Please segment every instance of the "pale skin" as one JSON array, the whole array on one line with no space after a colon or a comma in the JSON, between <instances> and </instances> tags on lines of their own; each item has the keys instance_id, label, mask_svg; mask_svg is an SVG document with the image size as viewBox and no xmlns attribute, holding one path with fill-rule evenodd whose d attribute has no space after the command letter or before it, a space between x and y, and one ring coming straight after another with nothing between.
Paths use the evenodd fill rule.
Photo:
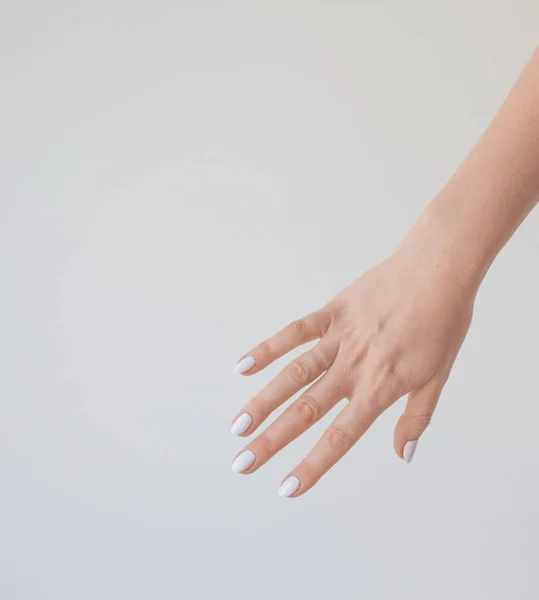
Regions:
<instances>
[{"instance_id":1,"label":"pale skin","mask_svg":"<svg viewBox=\"0 0 539 600\"><path fill-rule=\"evenodd\" d=\"M405 411L395 427L394 446L397 456L411 461L419 439L430 422L441 393L470 326L476 293L491 263L539 199L539 48L530 60L493 121L465 161L430 204L392 256L357 279L321 309L295 321L242 356L254 358L254 365L241 374L251 377L279 358L304 343L319 340L317 344L286 366L283 371L250 400L234 419L253 420L241 436L251 436L272 413L298 392L304 391L281 415L239 453L254 462L240 472L250 475L345 398L349 401L308 454L284 479L280 494L296 498L311 489L340 458L357 443L378 416L401 397L408 395Z\"/></svg>"}]
</instances>

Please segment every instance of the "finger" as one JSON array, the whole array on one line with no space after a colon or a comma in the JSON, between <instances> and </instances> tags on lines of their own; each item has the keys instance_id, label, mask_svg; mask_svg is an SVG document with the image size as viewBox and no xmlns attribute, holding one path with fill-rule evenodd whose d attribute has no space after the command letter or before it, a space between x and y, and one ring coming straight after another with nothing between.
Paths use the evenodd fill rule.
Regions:
<instances>
[{"instance_id":1,"label":"finger","mask_svg":"<svg viewBox=\"0 0 539 600\"><path fill-rule=\"evenodd\" d=\"M303 494L316 484L320 478L346 454L350 449L369 428L382 411L382 406L386 405L385 399L373 396L369 398L354 397L333 422L304 460L290 473L281 486L279 495L296 497Z\"/></svg>"},{"instance_id":2,"label":"finger","mask_svg":"<svg viewBox=\"0 0 539 600\"><path fill-rule=\"evenodd\" d=\"M298 320L292 322L286 327L245 354L236 365L236 372L247 375L251 375L258 372L279 358L301 345L322 337L329 327L330 319L329 311L321 310L310 314Z\"/></svg>"},{"instance_id":3,"label":"finger","mask_svg":"<svg viewBox=\"0 0 539 600\"><path fill-rule=\"evenodd\" d=\"M430 423L433 413L435 409L445 381L438 378L432 378L417 390L410 392L407 401L405 410L396 425L394 437L394 448L399 457L403 458L407 463L411 462L414 456L419 438L424 432Z\"/></svg>"},{"instance_id":4,"label":"finger","mask_svg":"<svg viewBox=\"0 0 539 600\"><path fill-rule=\"evenodd\" d=\"M242 411L236 416L231 430L233 434L248 436L276 409L304 387L311 383L329 368L335 358L338 346L336 340L328 338L324 338L314 347L294 360L288 365L254 397L250 400Z\"/></svg>"},{"instance_id":5,"label":"finger","mask_svg":"<svg viewBox=\"0 0 539 600\"><path fill-rule=\"evenodd\" d=\"M320 419L343 398L342 386L339 385L340 379L330 370L325 375L313 384L310 388L288 407L286 411L261 434L250 443L242 452L251 451L255 454L255 461L243 473L250 473L256 470L283 448L299 436Z\"/></svg>"}]
</instances>

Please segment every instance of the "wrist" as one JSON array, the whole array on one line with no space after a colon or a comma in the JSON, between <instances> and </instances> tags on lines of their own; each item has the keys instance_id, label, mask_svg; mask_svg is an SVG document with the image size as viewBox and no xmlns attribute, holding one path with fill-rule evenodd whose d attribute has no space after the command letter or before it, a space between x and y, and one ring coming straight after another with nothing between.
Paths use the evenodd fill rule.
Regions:
<instances>
[{"instance_id":1,"label":"wrist","mask_svg":"<svg viewBox=\"0 0 539 600\"><path fill-rule=\"evenodd\" d=\"M458 211L451 210L457 203L450 198L449 191L443 190L429 205L397 249L395 255L423 272L427 272L429 277L439 280L449 281L451 284L470 291L475 294L496 253L487 241Z\"/></svg>"}]
</instances>

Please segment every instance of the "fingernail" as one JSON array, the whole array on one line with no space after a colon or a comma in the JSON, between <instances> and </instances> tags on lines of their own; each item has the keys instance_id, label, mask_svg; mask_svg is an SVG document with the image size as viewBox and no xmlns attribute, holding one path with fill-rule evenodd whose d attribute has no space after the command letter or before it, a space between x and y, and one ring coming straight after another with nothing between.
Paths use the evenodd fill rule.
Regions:
<instances>
[{"instance_id":1,"label":"fingernail","mask_svg":"<svg viewBox=\"0 0 539 600\"><path fill-rule=\"evenodd\" d=\"M254 462L256 458L255 454L251 450L246 450L239 455L234 461L232 465L232 469L234 472L241 473L249 468Z\"/></svg>"},{"instance_id":2,"label":"fingernail","mask_svg":"<svg viewBox=\"0 0 539 600\"><path fill-rule=\"evenodd\" d=\"M404 448L403 456L406 463L410 463L412 460L414 456L418 442L418 440L413 440L415 441L411 441L407 442Z\"/></svg>"},{"instance_id":3,"label":"fingernail","mask_svg":"<svg viewBox=\"0 0 539 600\"><path fill-rule=\"evenodd\" d=\"M236 419L231 428L231 435L240 435L244 433L248 430L251 425L253 421L252 417L247 413L243 413Z\"/></svg>"},{"instance_id":4,"label":"fingernail","mask_svg":"<svg viewBox=\"0 0 539 600\"><path fill-rule=\"evenodd\" d=\"M238 362L235 369L237 374L241 374L246 372L253 368L256 363L255 357L251 355L244 358Z\"/></svg>"},{"instance_id":5,"label":"fingernail","mask_svg":"<svg viewBox=\"0 0 539 600\"><path fill-rule=\"evenodd\" d=\"M282 484L279 490L279 496L284 497L288 497L295 493L299 489L300 483L299 479L295 476L291 476Z\"/></svg>"}]
</instances>

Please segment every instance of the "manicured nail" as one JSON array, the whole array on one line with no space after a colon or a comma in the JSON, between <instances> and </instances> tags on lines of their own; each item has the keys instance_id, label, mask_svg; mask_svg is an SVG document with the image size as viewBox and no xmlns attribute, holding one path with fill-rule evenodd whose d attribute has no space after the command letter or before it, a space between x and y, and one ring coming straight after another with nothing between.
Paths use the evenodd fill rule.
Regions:
<instances>
[{"instance_id":1,"label":"manicured nail","mask_svg":"<svg viewBox=\"0 0 539 600\"><path fill-rule=\"evenodd\" d=\"M291 476L282 484L279 490L279 496L284 497L288 497L295 493L299 489L300 483L299 479L295 476Z\"/></svg>"},{"instance_id":2,"label":"manicured nail","mask_svg":"<svg viewBox=\"0 0 539 600\"><path fill-rule=\"evenodd\" d=\"M232 469L234 472L241 473L248 469L251 465L255 462L256 456L251 450L246 450L239 455L234 461L232 465Z\"/></svg>"},{"instance_id":3,"label":"manicured nail","mask_svg":"<svg viewBox=\"0 0 539 600\"><path fill-rule=\"evenodd\" d=\"M236 419L231 428L232 435L240 435L244 433L248 430L251 425L253 421L252 417L247 413L243 413Z\"/></svg>"},{"instance_id":4,"label":"manicured nail","mask_svg":"<svg viewBox=\"0 0 539 600\"><path fill-rule=\"evenodd\" d=\"M414 456L417 447L418 441L419 440L413 440L415 441L410 441L405 444L403 455L404 455L404 459L406 463L410 463L412 460Z\"/></svg>"},{"instance_id":5,"label":"manicured nail","mask_svg":"<svg viewBox=\"0 0 539 600\"><path fill-rule=\"evenodd\" d=\"M248 371L253 368L256 363L255 357L251 355L244 358L238 362L235 369L237 374L242 374Z\"/></svg>"}]
</instances>

